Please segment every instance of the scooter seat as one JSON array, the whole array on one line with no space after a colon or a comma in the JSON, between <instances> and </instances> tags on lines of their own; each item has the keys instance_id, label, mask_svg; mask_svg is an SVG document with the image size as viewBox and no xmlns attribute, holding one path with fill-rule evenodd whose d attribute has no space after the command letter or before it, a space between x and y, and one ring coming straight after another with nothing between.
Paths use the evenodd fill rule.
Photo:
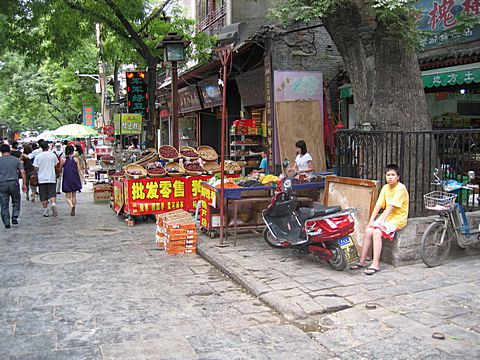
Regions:
<instances>
[{"instance_id":1,"label":"scooter seat","mask_svg":"<svg viewBox=\"0 0 480 360\"><path fill-rule=\"evenodd\" d=\"M321 206L316 206L315 208L311 208L301 207L298 211L301 218L308 219L316 217L328 215L341 211L341 207L339 206L333 206L329 207Z\"/></svg>"}]
</instances>

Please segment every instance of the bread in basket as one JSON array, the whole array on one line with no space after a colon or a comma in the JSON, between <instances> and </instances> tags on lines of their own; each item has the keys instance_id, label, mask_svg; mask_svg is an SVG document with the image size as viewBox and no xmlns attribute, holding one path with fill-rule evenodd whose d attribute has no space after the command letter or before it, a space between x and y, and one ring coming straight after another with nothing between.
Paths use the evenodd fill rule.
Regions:
<instances>
[{"instance_id":1,"label":"bread in basket","mask_svg":"<svg viewBox=\"0 0 480 360\"><path fill-rule=\"evenodd\" d=\"M217 161L218 157L218 155L216 151L211 147L206 145L200 145L197 149L197 151L201 159L207 162Z\"/></svg>"},{"instance_id":2,"label":"bread in basket","mask_svg":"<svg viewBox=\"0 0 480 360\"><path fill-rule=\"evenodd\" d=\"M203 164L203 166L204 170L209 174L213 174L220 173L221 171L220 165L215 162L207 162Z\"/></svg>"}]
</instances>

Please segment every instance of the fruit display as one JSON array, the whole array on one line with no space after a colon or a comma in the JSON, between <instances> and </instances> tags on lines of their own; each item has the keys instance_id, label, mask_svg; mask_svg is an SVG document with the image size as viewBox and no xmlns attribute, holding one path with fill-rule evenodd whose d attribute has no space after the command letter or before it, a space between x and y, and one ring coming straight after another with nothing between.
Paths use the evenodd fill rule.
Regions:
<instances>
[{"instance_id":1,"label":"fruit display","mask_svg":"<svg viewBox=\"0 0 480 360\"><path fill-rule=\"evenodd\" d=\"M186 171L193 172L202 173L204 172L204 168L197 162L199 161L186 161L188 162L184 162L183 166Z\"/></svg>"},{"instance_id":2,"label":"fruit display","mask_svg":"<svg viewBox=\"0 0 480 360\"><path fill-rule=\"evenodd\" d=\"M182 176L185 174L185 170L182 165L178 164L174 162L170 162L165 165L165 168L167 175L175 177Z\"/></svg>"},{"instance_id":3,"label":"fruit display","mask_svg":"<svg viewBox=\"0 0 480 360\"><path fill-rule=\"evenodd\" d=\"M162 159L167 160L173 160L178 158L179 156L178 152L174 147L167 145L162 145L159 149L159 154Z\"/></svg>"},{"instance_id":4,"label":"fruit display","mask_svg":"<svg viewBox=\"0 0 480 360\"><path fill-rule=\"evenodd\" d=\"M166 174L166 171L162 164L158 162L154 162L146 165L145 168L147 171L149 176L152 177L158 177L162 176Z\"/></svg>"},{"instance_id":5,"label":"fruit display","mask_svg":"<svg viewBox=\"0 0 480 360\"><path fill-rule=\"evenodd\" d=\"M104 155L99 159L104 163L113 163L115 161L115 157L111 155L106 154L108 155Z\"/></svg>"},{"instance_id":6,"label":"fruit display","mask_svg":"<svg viewBox=\"0 0 480 360\"><path fill-rule=\"evenodd\" d=\"M198 159L199 157L199 155L195 149L187 146L183 146L185 147L180 148L180 155L185 158L190 159Z\"/></svg>"}]
</instances>

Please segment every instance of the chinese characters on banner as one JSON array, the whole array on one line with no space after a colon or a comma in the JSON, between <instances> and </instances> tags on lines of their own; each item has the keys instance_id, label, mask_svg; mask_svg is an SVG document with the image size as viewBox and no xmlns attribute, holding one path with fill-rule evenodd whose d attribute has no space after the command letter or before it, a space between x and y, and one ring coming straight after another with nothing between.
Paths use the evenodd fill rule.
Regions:
<instances>
[{"instance_id":1,"label":"chinese characters on banner","mask_svg":"<svg viewBox=\"0 0 480 360\"><path fill-rule=\"evenodd\" d=\"M208 180L209 176L197 176L199 177L161 178L149 178L134 180L128 179L124 180L125 212L134 215L141 215L161 213L179 209L183 209L189 211L194 211L197 203L200 199L202 186L200 182ZM114 202L120 204L122 200L119 195L117 200L117 192L114 191ZM119 189L118 194L122 193Z\"/></svg>"},{"instance_id":2,"label":"chinese characters on banner","mask_svg":"<svg viewBox=\"0 0 480 360\"><path fill-rule=\"evenodd\" d=\"M147 85L145 79L145 72L136 71L134 72L126 72L127 91L128 103L128 113L135 114L141 114L142 118L148 121L148 92Z\"/></svg>"},{"instance_id":3,"label":"chinese characters on banner","mask_svg":"<svg viewBox=\"0 0 480 360\"><path fill-rule=\"evenodd\" d=\"M480 18L480 0L420 0L415 3L415 8L420 11L416 24L418 30L430 32L421 42L422 47L425 49L438 47L456 43L473 41L480 38L480 26L476 26L456 31L452 29L460 22L459 17L464 16L471 16Z\"/></svg>"},{"instance_id":4,"label":"chinese characters on banner","mask_svg":"<svg viewBox=\"0 0 480 360\"><path fill-rule=\"evenodd\" d=\"M85 105L84 107L83 105L83 125L88 126L94 128L94 107L89 105Z\"/></svg>"},{"instance_id":5,"label":"chinese characters on banner","mask_svg":"<svg viewBox=\"0 0 480 360\"><path fill-rule=\"evenodd\" d=\"M202 203L200 211L200 225L208 230L211 226L211 216L212 208L215 208L216 199L215 195L216 193L214 189L202 185L201 190L201 197Z\"/></svg>"}]
</instances>

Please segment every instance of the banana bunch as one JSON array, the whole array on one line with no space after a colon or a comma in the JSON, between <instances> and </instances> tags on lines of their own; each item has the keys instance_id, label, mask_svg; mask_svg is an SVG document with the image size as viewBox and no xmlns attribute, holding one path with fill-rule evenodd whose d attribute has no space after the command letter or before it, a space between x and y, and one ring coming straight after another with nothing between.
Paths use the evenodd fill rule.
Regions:
<instances>
[{"instance_id":1,"label":"banana bunch","mask_svg":"<svg viewBox=\"0 0 480 360\"><path fill-rule=\"evenodd\" d=\"M277 182L279 178L278 177L274 175L268 174L269 175L265 175L261 180L261 183L264 184L272 183Z\"/></svg>"}]
</instances>

